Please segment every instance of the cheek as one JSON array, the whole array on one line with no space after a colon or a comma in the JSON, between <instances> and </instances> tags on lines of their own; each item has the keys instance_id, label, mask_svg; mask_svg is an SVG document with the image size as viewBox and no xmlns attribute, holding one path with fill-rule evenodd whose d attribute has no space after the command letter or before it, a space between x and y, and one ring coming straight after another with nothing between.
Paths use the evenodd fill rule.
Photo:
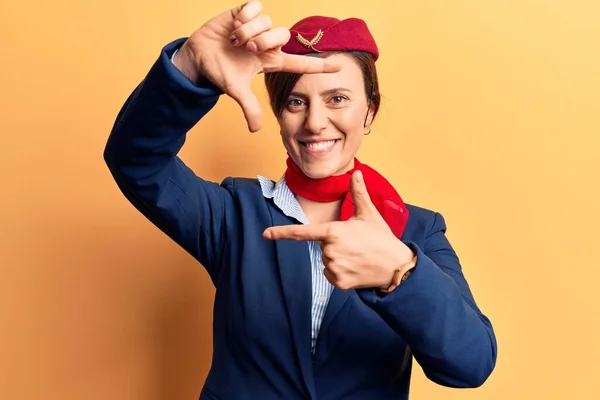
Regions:
<instances>
[{"instance_id":1,"label":"cheek","mask_svg":"<svg viewBox=\"0 0 600 400\"><path fill-rule=\"evenodd\" d=\"M280 134L282 142L284 146L288 152L294 152L298 145L295 139L296 136L295 133L297 130L297 124L290 118L281 117L278 122L280 129Z\"/></svg>"},{"instance_id":2,"label":"cheek","mask_svg":"<svg viewBox=\"0 0 600 400\"><path fill-rule=\"evenodd\" d=\"M362 129L358 131L349 132L346 134L346 138L344 148L344 152L349 156L353 157L361 146L363 142L364 138L363 130Z\"/></svg>"},{"instance_id":3,"label":"cheek","mask_svg":"<svg viewBox=\"0 0 600 400\"><path fill-rule=\"evenodd\" d=\"M348 112L340 113L337 115L333 122L338 130L344 133L347 145L360 145L363 141L365 129L364 126L364 116L355 110L348 110Z\"/></svg>"},{"instance_id":4,"label":"cheek","mask_svg":"<svg viewBox=\"0 0 600 400\"><path fill-rule=\"evenodd\" d=\"M277 120L279 126L283 132L290 132L294 133L300 131L303 126L304 122L304 114L300 112L294 113L289 112L284 110L281 115ZM289 134L285 137L289 137L293 134Z\"/></svg>"},{"instance_id":5,"label":"cheek","mask_svg":"<svg viewBox=\"0 0 600 400\"><path fill-rule=\"evenodd\" d=\"M300 151L298 142L296 140L296 136L295 132L296 132L292 126L287 125L280 122L279 127L279 134L281 137L281 142L286 151L294 158L295 154Z\"/></svg>"}]
</instances>

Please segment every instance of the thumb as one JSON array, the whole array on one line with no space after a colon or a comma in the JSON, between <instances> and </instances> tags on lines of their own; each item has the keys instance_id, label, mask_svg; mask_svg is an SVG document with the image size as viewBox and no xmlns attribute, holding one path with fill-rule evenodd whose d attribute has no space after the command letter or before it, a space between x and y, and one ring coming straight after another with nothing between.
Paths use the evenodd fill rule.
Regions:
<instances>
[{"instance_id":1,"label":"thumb","mask_svg":"<svg viewBox=\"0 0 600 400\"><path fill-rule=\"evenodd\" d=\"M373 208L373 204L368 193L367 189L362 172L359 169L352 174L352 177L350 187L355 209L355 216L360 217L371 216Z\"/></svg>"},{"instance_id":2,"label":"thumb","mask_svg":"<svg viewBox=\"0 0 600 400\"><path fill-rule=\"evenodd\" d=\"M262 110L259 102L250 85L246 86L245 85L237 88L232 87L229 91L229 94L241 107L248 125L248 129L252 132L258 131L262 126Z\"/></svg>"}]
</instances>

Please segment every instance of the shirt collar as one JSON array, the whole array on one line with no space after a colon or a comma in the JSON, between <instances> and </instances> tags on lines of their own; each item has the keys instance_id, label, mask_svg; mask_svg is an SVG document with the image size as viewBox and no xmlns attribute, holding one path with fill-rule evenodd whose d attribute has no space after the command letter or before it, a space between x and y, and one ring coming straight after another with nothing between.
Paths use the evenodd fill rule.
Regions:
<instances>
[{"instance_id":1,"label":"shirt collar","mask_svg":"<svg viewBox=\"0 0 600 400\"><path fill-rule=\"evenodd\" d=\"M285 176L283 176L276 182L259 175L257 178L260 184L263 196L266 198L273 199L274 204L287 216L295 219L304 224L308 224L308 219L294 195L285 182Z\"/></svg>"}]
</instances>

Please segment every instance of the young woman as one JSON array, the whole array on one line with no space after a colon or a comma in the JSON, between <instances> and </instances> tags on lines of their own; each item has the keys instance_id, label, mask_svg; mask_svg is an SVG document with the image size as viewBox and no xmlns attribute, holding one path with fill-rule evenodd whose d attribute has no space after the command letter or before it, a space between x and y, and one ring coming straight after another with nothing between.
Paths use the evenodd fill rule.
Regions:
<instances>
[{"instance_id":1,"label":"young woman","mask_svg":"<svg viewBox=\"0 0 600 400\"><path fill-rule=\"evenodd\" d=\"M496 341L491 324L476 305L456 255L445 235L445 221L440 214L405 203L385 178L354 157L378 110L380 99L376 68L378 49L364 21L354 18L342 20L326 17L307 17L288 29L272 27L269 17L261 14L261 4L254 0L211 19L188 38L168 43L144 80L127 100L117 118L105 150L105 160L118 185L130 202L162 231L193 255L206 269L215 285L213 362L200 399L408 399L412 355L432 381L451 387L476 387L482 384L493 370L496 359ZM240 104L252 132L261 127L261 108L251 89L252 78L263 72L288 160L284 176L280 180L227 178L219 184L198 178L177 156L190 129L215 106L221 94L229 95Z\"/></svg>"}]
</instances>

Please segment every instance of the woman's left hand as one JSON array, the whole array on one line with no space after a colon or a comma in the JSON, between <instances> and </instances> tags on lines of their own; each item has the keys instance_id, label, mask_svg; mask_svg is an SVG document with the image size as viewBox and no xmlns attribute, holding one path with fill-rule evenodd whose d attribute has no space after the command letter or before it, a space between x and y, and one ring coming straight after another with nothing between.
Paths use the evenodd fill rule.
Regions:
<instances>
[{"instance_id":1,"label":"woman's left hand","mask_svg":"<svg viewBox=\"0 0 600 400\"><path fill-rule=\"evenodd\" d=\"M395 270L413 259L414 253L394 235L370 199L361 172L357 171L352 175L351 188L356 214L348 220L314 225L291 225L266 228L263 235L266 239L277 240L297 240L320 241L323 261L325 268L324 273L331 284L340 289L377 288L385 289L389 287Z\"/></svg>"}]
</instances>

